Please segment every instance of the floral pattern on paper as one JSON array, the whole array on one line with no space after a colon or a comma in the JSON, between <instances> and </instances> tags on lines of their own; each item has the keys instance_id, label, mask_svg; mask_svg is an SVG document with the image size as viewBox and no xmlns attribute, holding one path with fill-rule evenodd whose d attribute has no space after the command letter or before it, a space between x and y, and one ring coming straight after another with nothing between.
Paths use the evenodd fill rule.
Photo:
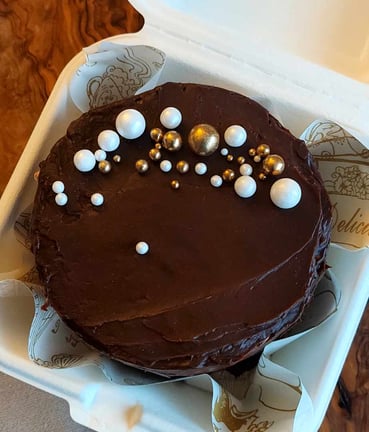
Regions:
<instances>
[{"instance_id":1,"label":"floral pattern on paper","mask_svg":"<svg viewBox=\"0 0 369 432\"><path fill-rule=\"evenodd\" d=\"M358 165L351 165L347 166L336 166L335 170L331 174L331 178L325 181L324 183L329 193L350 196L365 200L369 199L369 173L362 171Z\"/></svg>"}]
</instances>

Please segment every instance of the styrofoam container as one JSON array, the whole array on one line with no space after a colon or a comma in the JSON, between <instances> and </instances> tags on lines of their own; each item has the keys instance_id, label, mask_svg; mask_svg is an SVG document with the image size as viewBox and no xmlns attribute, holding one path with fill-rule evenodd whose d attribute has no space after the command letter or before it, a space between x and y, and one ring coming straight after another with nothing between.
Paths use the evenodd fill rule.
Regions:
<instances>
[{"instance_id":1,"label":"styrofoam container","mask_svg":"<svg viewBox=\"0 0 369 432\"><path fill-rule=\"evenodd\" d=\"M369 5L365 0L312 0L308 2L261 0L232 0L225 3L218 0L131 0L132 5L144 15L145 25L139 33L112 37L112 41L126 45L151 45L167 53L167 62L159 82L174 81L208 83L237 91L257 99L272 112L278 113L281 120L295 135L299 135L311 121L317 118L328 118L355 132L362 137L369 137L369 71L369 32L367 28ZM136 431L211 431L211 394L181 382L149 387L123 387L106 381L99 369L90 367L50 370L31 363L27 355L28 331L33 314L33 300L27 291L15 286L6 297L0 297L0 369L24 381L63 398L69 402L72 416L76 421L100 432L123 431L122 413L126 407L141 403L144 415ZM322 420L369 296L367 276L369 262L365 251L350 252L341 248L331 248L330 257L340 263L337 269L343 295L339 310L333 318L275 355L274 360L284 364L299 374L310 394L316 411L305 431L317 430ZM68 124L80 114L71 101L67 85L77 69L86 59L81 52L65 68L59 78L0 201L0 279L18 278L32 263L33 257L16 241L13 226L16 217L32 200L37 185L31 178L38 165L58 138L64 135Z\"/></svg>"}]
</instances>

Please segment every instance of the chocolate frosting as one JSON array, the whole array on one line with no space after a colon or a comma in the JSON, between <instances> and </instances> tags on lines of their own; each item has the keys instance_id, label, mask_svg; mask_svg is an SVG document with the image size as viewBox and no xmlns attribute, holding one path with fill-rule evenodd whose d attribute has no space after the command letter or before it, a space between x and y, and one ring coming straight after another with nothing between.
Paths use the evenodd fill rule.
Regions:
<instances>
[{"instance_id":1,"label":"chocolate frosting","mask_svg":"<svg viewBox=\"0 0 369 432\"><path fill-rule=\"evenodd\" d=\"M329 200L320 176L304 143L297 139L262 107L245 96L215 87L191 84L168 83L153 90L86 113L71 124L66 135L55 144L46 160L40 164L39 184L32 217L31 236L36 262L48 301L63 319L90 344L110 356L127 364L166 376L186 376L226 368L252 355L295 323L310 300L325 265L325 252L329 239L331 214ZM269 196L270 187L277 178L269 177L264 181L257 180L257 191L253 197L244 200L235 194L232 183L225 183L218 189L210 185L210 177L232 167L238 176L237 156L243 155L254 168L255 178L261 167L248 156L248 149L267 142L272 151L284 157L286 167L282 177L294 178L302 188L302 200L295 208L285 210L275 207ZM118 152L121 156L120 164L113 163L111 172L103 175L96 167L92 172L82 173L73 166L73 155L80 149L98 150L97 137L102 130L115 128L116 116L125 108L136 108L146 118L146 131L140 138L132 140L121 139L119 150L108 154L108 161ZM226 127L239 123L248 131L247 143L239 148L229 148L235 159L230 163L218 151L207 157L195 155L187 144L186 138L193 125L206 122L217 129L221 137L221 147L225 145L223 135ZM149 136L150 128L160 127L159 115L168 106L178 107L184 119L177 129L185 143L180 151L171 153L162 148L162 158L171 160L174 168L168 173L162 172L157 163L150 161L148 153L153 144ZM63 181L69 202L62 207L55 204L52 183L57 180ZM143 175L134 170L137 159L148 159L151 168ZM134 248L138 241L146 241L150 247L148 255L138 255ZM90 197L95 191L104 194L104 205L97 207L91 204ZM188 174L176 172L175 163L184 159L191 165ZM203 177L194 173L194 165L199 161L207 163L208 171ZM180 188L175 190L169 186L172 179L180 180Z\"/></svg>"}]
</instances>

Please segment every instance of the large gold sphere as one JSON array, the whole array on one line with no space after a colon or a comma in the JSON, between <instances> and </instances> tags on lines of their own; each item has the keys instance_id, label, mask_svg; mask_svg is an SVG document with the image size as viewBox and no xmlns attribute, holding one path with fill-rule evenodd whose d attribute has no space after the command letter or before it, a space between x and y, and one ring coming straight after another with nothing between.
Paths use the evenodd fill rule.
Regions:
<instances>
[{"instance_id":1,"label":"large gold sphere","mask_svg":"<svg viewBox=\"0 0 369 432\"><path fill-rule=\"evenodd\" d=\"M189 134L188 138L188 142L191 149L197 154L202 156L206 156L210 155L216 151L219 145L219 134L216 129L212 126L208 124L198 124L192 128Z\"/></svg>"},{"instance_id":2,"label":"large gold sphere","mask_svg":"<svg viewBox=\"0 0 369 432\"><path fill-rule=\"evenodd\" d=\"M162 146L167 150L173 152L179 151L182 146L182 138L180 134L176 131L169 131L164 134L162 142Z\"/></svg>"},{"instance_id":3,"label":"large gold sphere","mask_svg":"<svg viewBox=\"0 0 369 432\"><path fill-rule=\"evenodd\" d=\"M283 173L285 167L285 163L283 158L280 156L276 154L271 154L273 155L268 155L263 161L263 170L265 174L270 174L275 176Z\"/></svg>"}]
</instances>

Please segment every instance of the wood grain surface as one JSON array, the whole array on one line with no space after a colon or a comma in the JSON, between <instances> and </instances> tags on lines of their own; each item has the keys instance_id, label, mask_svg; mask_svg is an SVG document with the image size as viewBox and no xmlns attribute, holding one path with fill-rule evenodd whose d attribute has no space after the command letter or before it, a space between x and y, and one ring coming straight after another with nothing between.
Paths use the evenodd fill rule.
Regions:
<instances>
[{"instance_id":1,"label":"wood grain surface","mask_svg":"<svg viewBox=\"0 0 369 432\"><path fill-rule=\"evenodd\" d=\"M138 31L143 24L143 18L124 0L0 0L0 150L2 155L0 174L0 195L4 189L59 74L68 61L85 46L112 35ZM369 426L369 320L369 309L367 309L343 370L342 377L334 395L320 432L369 432Z\"/></svg>"}]
</instances>

